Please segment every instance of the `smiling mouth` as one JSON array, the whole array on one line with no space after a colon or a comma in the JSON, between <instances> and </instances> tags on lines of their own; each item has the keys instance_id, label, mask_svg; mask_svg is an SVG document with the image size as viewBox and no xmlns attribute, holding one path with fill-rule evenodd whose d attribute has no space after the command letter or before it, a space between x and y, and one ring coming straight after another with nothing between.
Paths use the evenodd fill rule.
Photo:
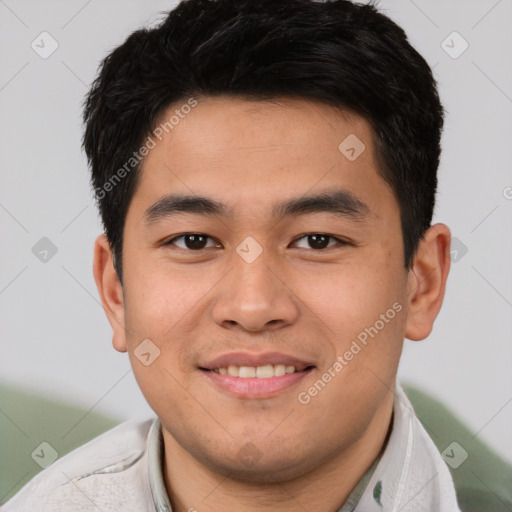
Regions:
<instances>
[{"instance_id":1,"label":"smiling mouth","mask_svg":"<svg viewBox=\"0 0 512 512\"><path fill-rule=\"evenodd\" d=\"M311 365L309 366L297 367L292 365L276 364L274 365L268 364L256 367L252 366L242 366L230 365L226 367L222 367L211 369L201 368L202 370L224 375L246 379L250 378L263 379L267 379L277 377L281 377L290 374L306 371L315 367Z\"/></svg>"},{"instance_id":2,"label":"smiling mouth","mask_svg":"<svg viewBox=\"0 0 512 512\"><path fill-rule=\"evenodd\" d=\"M227 367L221 367L209 369L200 367L201 372L216 389L238 399L269 399L277 396L281 393L296 386L306 378L316 367L311 365L299 367L281 364L272 365L268 364L256 367L231 365Z\"/></svg>"}]
</instances>

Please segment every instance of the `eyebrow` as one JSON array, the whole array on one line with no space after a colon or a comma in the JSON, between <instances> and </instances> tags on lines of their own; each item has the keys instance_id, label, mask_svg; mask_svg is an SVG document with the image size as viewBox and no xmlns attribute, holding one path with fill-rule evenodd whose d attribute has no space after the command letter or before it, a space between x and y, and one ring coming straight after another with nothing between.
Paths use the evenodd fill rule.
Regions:
<instances>
[{"instance_id":1,"label":"eyebrow","mask_svg":"<svg viewBox=\"0 0 512 512\"><path fill-rule=\"evenodd\" d=\"M276 222L288 217L316 213L330 213L343 218L358 222L366 220L372 213L368 206L347 189L330 189L318 194L293 198L273 204L271 209L272 217ZM175 194L170 194L162 197L147 209L144 214L144 223L149 226L160 220L184 213L199 214L205 216L219 216L229 218L233 216L233 210L226 204L204 196Z\"/></svg>"}]
</instances>

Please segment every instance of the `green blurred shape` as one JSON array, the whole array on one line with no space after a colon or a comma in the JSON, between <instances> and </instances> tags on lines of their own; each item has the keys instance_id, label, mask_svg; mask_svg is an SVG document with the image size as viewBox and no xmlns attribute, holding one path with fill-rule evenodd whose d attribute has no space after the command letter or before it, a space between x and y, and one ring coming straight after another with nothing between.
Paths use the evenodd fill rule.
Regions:
<instances>
[{"instance_id":1,"label":"green blurred shape","mask_svg":"<svg viewBox=\"0 0 512 512\"><path fill-rule=\"evenodd\" d=\"M60 458L70 451L118 424L122 421L70 404L47 398L0 383L0 504L4 503L43 468L30 456L42 442L48 442Z\"/></svg>"},{"instance_id":2,"label":"green blurred shape","mask_svg":"<svg viewBox=\"0 0 512 512\"><path fill-rule=\"evenodd\" d=\"M458 442L468 453L468 458L457 468L453 469L449 466L456 489L459 505L463 512L512 512L512 466L500 457L476 435L445 406L432 396L411 385L403 384L404 389L412 404L419 419L441 453L453 442Z\"/></svg>"},{"instance_id":3,"label":"green blurred shape","mask_svg":"<svg viewBox=\"0 0 512 512\"><path fill-rule=\"evenodd\" d=\"M0 383L0 504L4 503L42 469L35 461L31 455L41 442L48 442L61 457L70 451L118 424L121 420L58 401L45 398ZM512 512L512 467L487 446L438 400L413 386L405 384L404 388L419 418L441 453L453 442L457 442L468 454L467 459L455 469L449 468L454 480L460 507L463 512Z\"/></svg>"}]
</instances>

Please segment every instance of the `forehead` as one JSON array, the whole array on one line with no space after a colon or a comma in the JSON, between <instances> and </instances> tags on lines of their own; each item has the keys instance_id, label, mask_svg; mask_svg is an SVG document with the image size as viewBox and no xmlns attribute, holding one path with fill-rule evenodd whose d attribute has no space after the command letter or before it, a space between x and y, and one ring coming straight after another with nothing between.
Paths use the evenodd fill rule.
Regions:
<instances>
[{"instance_id":1,"label":"forehead","mask_svg":"<svg viewBox=\"0 0 512 512\"><path fill-rule=\"evenodd\" d=\"M370 124L364 119L356 114L331 107L322 103L299 99L283 99L252 101L223 96L214 98L197 98L194 108L182 108L190 103L185 99L170 106L158 118L152 138L156 143L142 163L140 181L134 197L135 202L153 203L165 194L176 192L181 194L206 196L226 203L237 204L248 210L256 210L257 205L275 203L277 198L293 197L320 189L325 190L331 187L344 187L365 203L370 199L384 199L389 192L387 184L378 173Z\"/></svg>"},{"instance_id":2,"label":"forehead","mask_svg":"<svg viewBox=\"0 0 512 512\"><path fill-rule=\"evenodd\" d=\"M156 128L163 129L162 141L170 145L179 146L181 151L193 151L194 155L199 158L204 155L227 159L232 155L236 158L237 151L256 153L274 151L281 153L288 147L288 156L304 157L307 150L316 149L314 153L308 155L308 159L321 159L320 149L339 151L339 144L349 135L355 135L367 146L369 157L373 152L372 132L368 122L362 117L351 111L336 108L319 102L302 99L278 98L271 100L252 101L234 97L218 96L220 97L204 97L197 100L197 105L184 114L177 116L186 105L186 101L178 102L164 110L156 122ZM167 122L172 119L172 126Z\"/></svg>"}]
</instances>

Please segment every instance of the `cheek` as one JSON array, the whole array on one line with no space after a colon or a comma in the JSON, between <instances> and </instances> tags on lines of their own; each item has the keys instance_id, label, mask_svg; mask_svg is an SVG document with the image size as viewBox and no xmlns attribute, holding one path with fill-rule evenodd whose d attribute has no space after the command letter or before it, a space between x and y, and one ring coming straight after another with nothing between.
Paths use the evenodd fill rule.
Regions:
<instances>
[{"instance_id":1,"label":"cheek","mask_svg":"<svg viewBox=\"0 0 512 512\"><path fill-rule=\"evenodd\" d=\"M190 407L189 398L183 387L188 387L192 356L190 348L193 344L194 316L201 304L200 298L205 295L198 287L191 286L177 273L169 274L158 272L153 272L148 268L139 271L135 269L127 279L127 298L125 306L125 319L127 328L128 350L133 373L144 396L149 404L158 415L169 408Z\"/></svg>"},{"instance_id":2,"label":"cheek","mask_svg":"<svg viewBox=\"0 0 512 512\"><path fill-rule=\"evenodd\" d=\"M397 275L394 271L381 264L361 265L355 262L344 263L328 270L324 273L315 271L307 280L303 279L301 285L304 295L304 299L318 315L336 331L341 328L341 333L350 328L362 328L371 325L397 301L403 296L403 285L398 282Z\"/></svg>"},{"instance_id":3,"label":"cheek","mask_svg":"<svg viewBox=\"0 0 512 512\"><path fill-rule=\"evenodd\" d=\"M185 270L170 269L170 265L164 269L161 264L153 266L132 267L126 277L126 289L125 320L127 328L128 349L136 379L151 406L151 396L157 397L167 400L175 394L180 395L181 389L179 384L188 385L188 379L197 353L197 331L201 323L206 321L209 292L215 282L211 272L206 276L206 267ZM148 339L157 347L158 357L150 367L145 367L137 358L141 342ZM163 397L164 388L169 396Z\"/></svg>"},{"instance_id":4,"label":"cheek","mask_svg":"<svg viewBox=\"0 0 512 512\"><path fill-rule=\"evenodd\" d=\"M399 359L405 331L406 311L406 281L400 277L402 273L395 262L386 258L369 265L348 264L341 266L329 276L322 277L316 276L316 292L309 295L309 305L329 328L332 350L336 357L340 355L346 359L350 368L347 374L353 371L360 371L362 367L378 370L382 367L386 376L390 376Z\"/></svg>"},{"instance_id":5,"label":"cheek","mask_svg":"<svg viewBox=\"0 0 512 512\"><path fill-rule=\"evenodd\" d=\"M185 330L188 320L187 315L194 312L194 308L201 307L201 300L206 297L209 287L208 279L203 279L203 273L199 270L194 272L182 270L178 268L159 264L148 265L138 267L133 266L126 276L126 294L129 299L126 305L127 320L136 332L146 329L145 335L163 341L166 335L171 335L173 330Z\"/></svg>"}]
</instances>

